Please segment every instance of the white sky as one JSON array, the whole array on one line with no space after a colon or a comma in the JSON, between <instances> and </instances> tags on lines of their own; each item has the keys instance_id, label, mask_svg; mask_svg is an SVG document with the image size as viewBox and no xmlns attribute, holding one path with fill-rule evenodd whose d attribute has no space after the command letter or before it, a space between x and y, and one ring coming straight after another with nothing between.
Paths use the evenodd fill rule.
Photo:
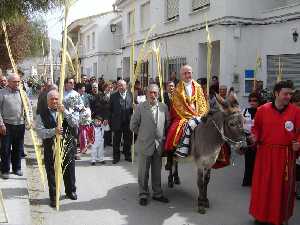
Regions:
<instances>
[{"instance_id":1,"label":"white sky","mask_svg":"<svg viewBox=\"0 0 300 225\"><path fill-rule=\"evenodd\" d=\"M70 23L75 20L84 17L93 15L112 10L112 6L115 1L116 0L77 0L77 2L73 5L72 6L70 10L68 23ZM45 17L48 27L49 36L58 40L60 40L61 36L62 28L62 24L61 19L63 15L63 10L61 9L57 9L49 12L48 13Z\"/></svg>"}]
</instances>

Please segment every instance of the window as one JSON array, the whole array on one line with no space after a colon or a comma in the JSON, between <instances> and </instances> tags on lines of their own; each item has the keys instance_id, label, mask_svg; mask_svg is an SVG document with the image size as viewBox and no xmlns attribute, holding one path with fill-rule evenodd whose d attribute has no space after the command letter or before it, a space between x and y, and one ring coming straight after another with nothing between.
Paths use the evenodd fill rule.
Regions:
<instances>
[{"instance_id":1,"label":"window","mask_svg":"<svg viewBox=\"0 0 300 225\"><path fill-rule=\"evenodd\" d=\"M92 49L95 49L95 32L93 32L92 35Z\"/></svg>"},{"instance_id":2,"label":"window","mask_svg":"<svg viewBox=\"0 0 300 225\"><path fill-rule=\"evenodd\" d=\"M210 0L192 0L192 11L196 11L203 8L208 7L210 4Z\"/></svg>"},{"instance_id":3,"label":"window","mask_svg":"<svg viewBox=\"0 0 300 225\"><path fill-rule=\"evenodd\" d=\"M93 73L95 77L97 74L97 63L93 63Z\"/></svg>"},{"instance_id":4,"label":"window","mask_svg":"<svg viewBox=\"0 0 300 225\"><path fill-rule=\"evenodd\" d=\"M141 29L144 30L150 28L150 2L148 2L144 4L141 7Z\"/></svg>"},{"instance_id":5,"label":"window","mask_svg":"<svg viewBox=\"0 0 300 225\"><path fill-rule=\"evenodd\" d=\"M179 15L179 0L167 0L167 21L172 20L178 17Z\"/></svg>"},{"instance_id":6,"label":"window","mask_svg":"<svg viewBox=\"0 0 300 225\"><path fill-rule=\"evenodd\" d=\"M87 39L87 50L91 49L90 48L90 36L88 34Z\"/></svg>"},{"instance_id":7,"label":"window","mask_svg":"<svg viewBox=\"0 0 300 225\"><path fill-rule=\"evenodd\" d=\"M132 11L128 13L128 32L129 34L133 34L135 30L135 22L134 15L134 11Z\"/></svg>"},{"instance_id":8,"label":"window","mask_svg":"<svg viewBox=\"0 0 300 225\"><path fill-rule=\"evenodd\" d=\"M247 70L245 70L245 93L246 95L251 93L253 91L254 79L254 75L255 71L251 69Z\"/></svg>"}]
</instances>

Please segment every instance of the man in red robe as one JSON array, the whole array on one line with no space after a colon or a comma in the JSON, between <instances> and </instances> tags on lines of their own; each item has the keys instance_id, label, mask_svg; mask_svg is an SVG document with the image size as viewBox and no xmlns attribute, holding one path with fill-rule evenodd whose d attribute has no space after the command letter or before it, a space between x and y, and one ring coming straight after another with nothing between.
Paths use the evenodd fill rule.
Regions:
<instances>
[{"instance_id":1,"label":"man in red robe","mask_svg":"<svg viewBox=\"0 0 300 225\"><path fill-rule=\"evenodd\" d=\"M257 144L257 152L253 177L250 208L250 213L260 224L268 224L279 225L289 220L293 213L295 194L295 160L299 153L300 129L300 112L297 107L289 103L291 98L293 83L286 81L281 81L275 85L273 92L275 97L273 102L264 104L263 106L259 107L257 112L252 130L252 136L253 142Z\"/></svg>"},{"instance_id":2,"label":"man in red robe","mask_svg":"<svg viewBox=\"0 0 300 225\"><path fill-rule=\"evenodd\" d=\"M172 102L170 111L171 121L172 121L168 131L167 138L165 144L165 150L168 152L172 151L177 148L176 155L184 157L188 155L189 143L189 139L188 135L199 122L201 117L207 113L208 109L206 100L201 87L197 82L192 79L192 69L190 65L185 65L180 69L181 81L177 85L172 98ZM183 142L183 146L178 147L179 142ZM186 137L182 140L182 136Z\"/></svg>"}]
</instances>

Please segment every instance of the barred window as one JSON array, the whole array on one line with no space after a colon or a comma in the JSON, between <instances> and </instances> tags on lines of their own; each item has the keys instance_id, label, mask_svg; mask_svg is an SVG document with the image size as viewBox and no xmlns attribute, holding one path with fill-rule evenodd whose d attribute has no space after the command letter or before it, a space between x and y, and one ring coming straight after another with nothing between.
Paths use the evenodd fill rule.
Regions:
<instances>
[{"instance_id":1,"label":"barred window","mask_svg":"<svg viewBox=\"0 0 300 225\"><path fill-rule=\"evenodd\" d=\"M195 11L206 7L210 5L210 0L192 0L192 11Z\"/></svg>"},{"instance_id":2,"label":"barred window","mask_svg":"<svg viewBox=\"0 0 300 225\"><path fill-rule=\"evenodd\" d=\"M167 20L171 20L174 19L179 16L179 0L167 0Z\"/></svg>"}]
</instances>

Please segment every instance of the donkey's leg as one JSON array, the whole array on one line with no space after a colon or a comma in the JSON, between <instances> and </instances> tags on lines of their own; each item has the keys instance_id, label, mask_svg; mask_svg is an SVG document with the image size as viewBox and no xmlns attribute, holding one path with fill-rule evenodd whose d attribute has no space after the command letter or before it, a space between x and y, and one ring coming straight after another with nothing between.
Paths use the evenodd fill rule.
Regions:
<instances>
[{"instance_id":1,"label":"donkey's leg","mask_svg":"<svg viewBox=\"0 0 300 225\"><path fill-rule=\"evenodd\" d=\"M174 187L173 176L173 163L174 165L173 157L172 155L168 155L168 160L170 165L169 170L168 182L168 186L169 188L173 188Z\"/></svg>"},{"instance_id":2,"label":"donkey's leg","mask_svg":"<svg viewBox=\"0 0 300 225\"><path fill-rule=\"evenodd\" d=\"M207 201L208 203L207 196L207 186L206 181L208 170L204 168L198 168L198 181L197 181L199 193L198 202L198 212L201 214L205 214L206 212Z\"/></svg>"},{"instance_id":3,"label":"donkey's leg","mask_svg":"<svg viewBox=\"0 0 300 225\"><path fill-rule=\"evenodd\" d=\"M180 185L181 181L180 183L180 180L178 172L178 161L175 161L174 166L174 168L175 166L173 175L174 179L174 183L177 185Z\"/></svg>"},{"instance_id":4,"label":"donkey's leg","mask_svg":"<svg viewBox=\"0 0 300 225\"><path fill-rule=\"evenodd\" d=\"M205 196L204 202L204 206L205 208L209 208L210 204L209 205L209 201L207 197L207 190L208 184L210 180L210 177L211 169L207 169L206 174L205 172L204 183L204 198Z\"/></svg>"}]
</instances>

